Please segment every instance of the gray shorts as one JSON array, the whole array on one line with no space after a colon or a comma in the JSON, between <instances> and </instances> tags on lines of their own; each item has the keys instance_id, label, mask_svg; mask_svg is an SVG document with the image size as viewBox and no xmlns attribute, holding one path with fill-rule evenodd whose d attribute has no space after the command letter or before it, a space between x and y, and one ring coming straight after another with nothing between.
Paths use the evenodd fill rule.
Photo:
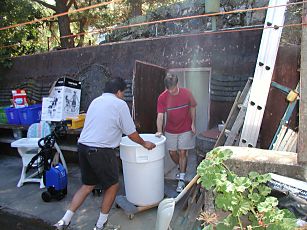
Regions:
<instances>
[{"instance_id":1,"label":"gray shorts","mask_svg":"<svg viewBox=\"0 0 307 230\"><path fill-rule=\"evenodd\" d=\"M195 135L193 135L191 131L187 131L189 132L186 132L178 134L173 134L165 132L166 142L166 146L167 150L175 151L178 150L185 150L194 149L195 147Z\"/></svg>"}]
</instances>

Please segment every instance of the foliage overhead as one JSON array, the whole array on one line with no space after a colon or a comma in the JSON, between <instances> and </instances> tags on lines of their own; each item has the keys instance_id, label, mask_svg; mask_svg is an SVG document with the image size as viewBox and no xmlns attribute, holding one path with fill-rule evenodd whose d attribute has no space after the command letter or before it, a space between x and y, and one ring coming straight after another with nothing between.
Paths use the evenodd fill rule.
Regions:
<instances>
[{"instance_id":1,"label":"foliage overhead","mask_svg":"<svg viewBox=\"0 0 307 230\"><path fill-rule=\"evenodd\" d=\"M12 64L10 60L11 57L23 55L32 54L38 51L44 50L45 48L41 40L45 36L41 36L45 33L43 29L46 26L42 23L34 23L36 24L27 25L5 30L0 30L0 65L7 67L11 67ZM34 6L27 0L0 0L0 28L32 20L41 18L45 15L45 11Z\"/></svg>"},{"instance_id":2,"label":"foliage overhead","mask_svg":"<svg viewBox=\"0 0 307 230\"><path fill-rule=\"evenodd\" d=\"M94 30L103 32L107 32L109 27L122 23L128 19L128 18L138 16L149 10L153 10L164 5L166 5L177 2L174 0L153 0L149 1L137 0L123 0L123 1L98 7L91 9L57 18L60 40L60 48L71 48L76 46L81 47L88 43L91 44L96 43L97 37L98 37L97 33L90 33ZM95 5L104 2L108 2L111 0L81 0L77 1L73 0L55 0L53 4L42 0L30 0L52 10L57 14Z\"/></svg>"},{"instance_id":3,"label":"foliage overhead","mask_svg":"<svg viewBox=\"0 0 307 230\"><path fill-rule=\"evenodd\" d=\"M176 2L176 0L155 0L146 2L141 0L123 0L123 1L83 11L78 13L70 14L43 22L31 24L1 31L0 32L0 46L4 48L0 49L1 64L7 67L11 66L10 58L16 56L27 54L31 54L46 50L68 48L85 46L87 44L97 44L98 33L91 33L91 31L97 31L108 32L107 28L123 23L130 17L140 15L149 10ZM38 19L55 14L63 13L104 2L109 2L109 0L48 0L4 0L0 2L0 27L4 27Z\"/></svg>"}]
</instances>

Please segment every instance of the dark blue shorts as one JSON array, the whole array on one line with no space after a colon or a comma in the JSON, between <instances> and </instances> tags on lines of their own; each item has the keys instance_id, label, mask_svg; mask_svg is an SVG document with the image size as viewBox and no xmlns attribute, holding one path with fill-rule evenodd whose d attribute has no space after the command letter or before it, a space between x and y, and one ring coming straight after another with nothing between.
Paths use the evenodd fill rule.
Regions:
<instances>
[{"instance_id":1,"label":"dark blue shorts","mask_svg":"<svg viewBox=\"0 0 307 230\"><path fill-rule=\"evenodd\" d=\"M81 171L82 183L86 185L97 185L101 186L104 190L115 184L119 182L119 172L118 163L116 155L117 149L107 148L90 147L79 143L78 145L79 163Z\"/></svg>"}]
</instances>

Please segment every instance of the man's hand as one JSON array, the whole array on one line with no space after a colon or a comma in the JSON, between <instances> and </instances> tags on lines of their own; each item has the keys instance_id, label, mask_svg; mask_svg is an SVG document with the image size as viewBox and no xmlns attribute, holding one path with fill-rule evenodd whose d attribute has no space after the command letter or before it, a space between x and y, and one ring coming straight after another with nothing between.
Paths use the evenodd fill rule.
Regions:
<instances>
[{"instance_id":1,"label":"man's hand","mask_svg":"<svg viewBox=\"0 0 307 230\"><path fill-rule=\"evenodd\" d=\"M160 138L162 136L162 132L157 132L156 131L155 136Z\"/></svg>"},{"instance_id":2,"label":"man's hand","mask_svg":"<svg viewBox=\"0 0 307 230\"><path fill-rule=\"evenodd\" d=\"M195 135L196 133L196 129L194 124L192 124L191 127L192 134Z\"/></svg>"},{"instance_id":3,"label":"man's hand","mask_svg":"<svg viewBox=\"0 0 307 230\"><path fill-rule=\"evenodd\" d=\"M157 146L153 143L149 141L145 141L143 145L142 146L147 149L150 150L151 150Z\"/></svg>"}]
</instances>

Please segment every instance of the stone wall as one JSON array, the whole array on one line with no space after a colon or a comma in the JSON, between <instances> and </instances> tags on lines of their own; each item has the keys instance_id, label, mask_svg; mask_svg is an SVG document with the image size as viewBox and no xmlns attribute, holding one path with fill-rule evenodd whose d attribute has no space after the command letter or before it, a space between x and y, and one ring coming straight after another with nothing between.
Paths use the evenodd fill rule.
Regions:
<instances>
[{"instance_id":1,"label":"stone wall","mask_svg":"<svg viewBox=\"0 0 307 230\"><path fill-rule=\"evenodd\" d=\"M192 19L172 21L128 28L124 29L116 29L112 32L106 34L106 40L102 42L110 42L162 36L166 36L180 34L197 33L207 31L211 31L215 28L212 27L213 17L198 17ZM216 31L234 28L240 29L244 27L248 27L263 26L265 19L267 10L261 8L268 6L270 0L221 0L220 6L220 12L225 12L248 9L254 9L256 10L246 12L221 15L215 17L216 23ZM179 2L169 6L158 8L156 11L148 12L144 15L129 19L128 21L118 26L171 19L205 14L205 9L206 5L204 0L189 0L187 1ZM281 42L281 46L286 46L295 44L300 45L301 31L300 26L284 27ZM301 23L301 4L288 6L285 15L285 24L289 25Z\"/></svg>"},{"instance_id":2,"label":"stone wall","mask_svg":"<svg viewBox=\"0 0 307 230\"><path fill-rule=\"evenodd\" d=\"M107 36L107 41L112 41L129 40L139 38L153 37L187 33L194 33L212 30L212 17L200 17L191 19L166 22L123 29L115 30ZM144 15L129 19L124 25L135 24L145 22L164 20L175 18L185 17L205 14L205 9L206 5L204 0L192 0L180 2L168 6L159 8L155 11L151 11ZM229 14L216 17L217 23L217 29L227 29L235 27L240 27L258 25L262 25L265 18L265 10L261 10L245 13ZM220 10L222 12L267 6L269 1L265 0L258 1L254 0L246 0L236 1L222 0Z\"/></svg>"}]
</instances>

